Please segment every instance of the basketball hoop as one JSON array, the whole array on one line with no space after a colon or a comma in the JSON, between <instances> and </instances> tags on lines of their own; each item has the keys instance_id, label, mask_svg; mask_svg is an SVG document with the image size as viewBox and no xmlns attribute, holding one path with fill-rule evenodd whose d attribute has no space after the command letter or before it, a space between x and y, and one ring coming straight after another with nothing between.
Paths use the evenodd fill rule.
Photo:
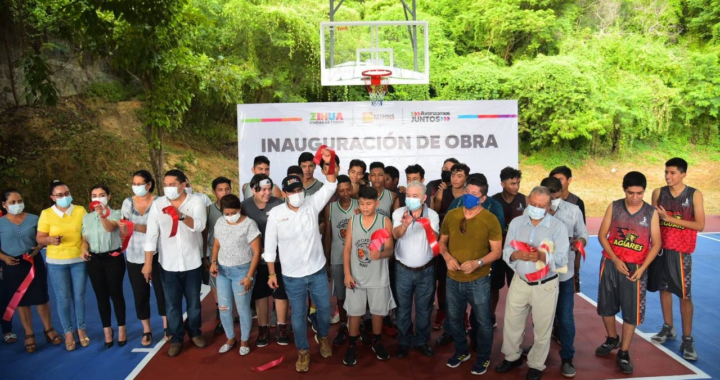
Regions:
<instances>
[{"instance_id":1,"label":"basketball hoop","mask_svg":"<svg viewBox=\"0 0 720 380\"><path fill-rule=\"evenodd\" d=\"M366 85L371 101L372 106L382 106L383 100L388 88L389 76L393 73L389 70L381 69L376 69L372 70L367 70L362 72L363 79Z\"/></svg>"}]
</instances>

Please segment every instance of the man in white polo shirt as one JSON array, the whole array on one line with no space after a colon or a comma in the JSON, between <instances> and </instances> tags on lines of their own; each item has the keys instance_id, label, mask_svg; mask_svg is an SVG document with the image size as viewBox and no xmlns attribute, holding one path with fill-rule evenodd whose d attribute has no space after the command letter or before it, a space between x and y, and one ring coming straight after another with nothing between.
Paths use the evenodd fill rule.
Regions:
<instances>
[{"instance_id":1,"label":"man in white polo shirt","mask_svg":"<svg viewBox=\"0 0 720 380\"><path fill-rule=\"evenodd\" d=\"M427 198L425 185L417 180L408 183L405 195L405 206L399 208L393 212L393 236L396 240L395 282L397 301L396 321L399 331L397 357L402 358L407 356L410 348L414 347L426 356L433 356L433 352L427 343L430 337L430 321L433 305L435 290L435 280L434 257L432 249L429 244L426 232L422 224L416 221L420 218L427 218L436 239L439 232L439 218L437 213L425 204ZM412 320L413 298L415 302L415 336L410 329Z\"/></svg>"},{"instance_id":2,"label":"man in white polo shirt","mask_svg":"<svg viewBox=\"0 0 720 380\"><path fill-rule=\"evenodd\" d=\"M200 348L205 347L205 341L201 334L200 290L202 279L201 261L203 244L202 232L206 227L207 213L206 205L202 198L184 191L188 184L186 175L181 170L170 170L165 175L163 180L165 196L156 199L149 210L145 243L146 258L142 271L147 281L151 281L153 255L158 249L161 278L162 284L165 292L168 333L171 337L168 353L171 358L180 354L184 337L182 303L184 297L187 304L188 333L193 343ZM172 210L178 216L176 225L171 216ZM163 212L167 207L170 213ZM174 229L176 234L171 236Z\"/></svg>"},{"instance_id":3,"label":"man in white polo shirt","mask_svg":"<svg viewBox=\"0 0 720 380\"><path fill-rule=\"evenodd\" d=\"M296 176L288 176L282 182L282 190L287 202L272 209L268 216L265 235L265 250L263 257L268 266L269 276L268 284L273 288L278 288L278 282L275 270L275 263L279 255L284 285L292 310L292 323L295 343L298 350L298 358L295 369L299 372L308 372L310 359L307 335L307 298L308 292L317 310L318 332L316 338L319 342L321 355L326 358L332 356L332 348L328 338L330 315L330 297L326 267L326 260L318 227L318 216L335 192L337 187L336 176L339 171L337 167L333 174L326 174L327 182L314 193L312 197L306 197L306 190L303 186L301 179ZM330 162L330 154L326 151L323 157L325 162ZM323 164L323 173L327 173L327 166Z\"/></svg>"}]
</instances>

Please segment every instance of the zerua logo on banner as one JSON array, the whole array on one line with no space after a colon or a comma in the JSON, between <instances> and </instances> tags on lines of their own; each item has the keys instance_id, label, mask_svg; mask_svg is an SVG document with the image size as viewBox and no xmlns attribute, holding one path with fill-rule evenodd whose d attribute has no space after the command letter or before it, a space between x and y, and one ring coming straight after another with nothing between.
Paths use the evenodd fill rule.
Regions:
<instances>
[{"instance_id":1,"label":"zerua logo on banner","mask_svg":"<svg viewBox=\"0 0 720 380\"><path fill-rule=\"evenodd\" d=\"M382 114L370 112L364 112L362 115L363 123L371 123L375 121L382 121L395 120L395 115L391 113L386 114Z\"/></svg>"},{"instance_id":2,"label":"zerua logo on banner","mask_svg":"<svg viewBox=\"0 0 720 380\"><path fill-rule=\"evenodd\" d=\"M446 112L442 111L438 112L430 112L422 111L420 112L411 112L411 122L415 123L420 122L426 123L427 122L446 122L451 120L451 116L450 112Z\"/></svg>"},{"instance_id":3,"label":"zerua logo on banner","mask_svg":"<svg viewBox=\"0 0 720 380\"><path fill-rule=\"evenodd\" d=\"M342 112L330 112L326 113L310 113L310 124L343 124L344 120Z\"/></svg>"}]
</instances>

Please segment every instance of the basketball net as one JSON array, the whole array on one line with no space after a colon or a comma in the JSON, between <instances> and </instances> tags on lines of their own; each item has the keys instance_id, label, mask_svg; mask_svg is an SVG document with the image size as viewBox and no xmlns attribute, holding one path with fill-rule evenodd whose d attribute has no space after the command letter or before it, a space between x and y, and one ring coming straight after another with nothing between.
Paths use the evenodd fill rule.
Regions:
<instances>
[{"instance_id":1,"label":"basketball net","mask_svg":"<svg viewBox=\"0 0 720 380\"><path fill-rule=\"evenodd\" d=\"M369 70L362 72L362 74L371 102L371 106L382 106L384 97L387 92L389 81L389 77L392 73L388 70Z\"/></svg>"}]
</instances>

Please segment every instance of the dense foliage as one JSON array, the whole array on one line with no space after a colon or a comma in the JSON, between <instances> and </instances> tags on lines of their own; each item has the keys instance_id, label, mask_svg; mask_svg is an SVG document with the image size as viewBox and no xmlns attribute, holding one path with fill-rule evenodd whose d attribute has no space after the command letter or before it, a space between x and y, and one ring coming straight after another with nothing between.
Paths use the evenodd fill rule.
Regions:
<instances>
[{"instance_id":1,"label":"dense foliage","mask_svg":"<svg viewBox=\"0 0 720 380\"><path fill-rule=\"evenodd\" d=\"M522 149L525 154L544 148L571 148L595 154L618 152L638 141L660 141L681 136L692 143L718 145L718 122L720 115L720 0L418 0L419 19L431 22L431 84L427 86L395 86L387 98L406 100L515 99L519 100ZM47 36L60 36L69 43L66 49L110 59L118 73L141 85L146 103L145 121L156 172L162 168L162 135L184 128L199 130L218 124L233 124L236 103L361 100L367 97L362 88L322 88L319 83L319 22L328 20L328 3L320 0L2 0L2 20L28 39L21 61L11 64L24 71L34 99L50 104L58 100L43 58L48 49L58 48ZM335 20L358 20L405 19L400 0L347 0Z\"/></svg>"}]
</instances>

